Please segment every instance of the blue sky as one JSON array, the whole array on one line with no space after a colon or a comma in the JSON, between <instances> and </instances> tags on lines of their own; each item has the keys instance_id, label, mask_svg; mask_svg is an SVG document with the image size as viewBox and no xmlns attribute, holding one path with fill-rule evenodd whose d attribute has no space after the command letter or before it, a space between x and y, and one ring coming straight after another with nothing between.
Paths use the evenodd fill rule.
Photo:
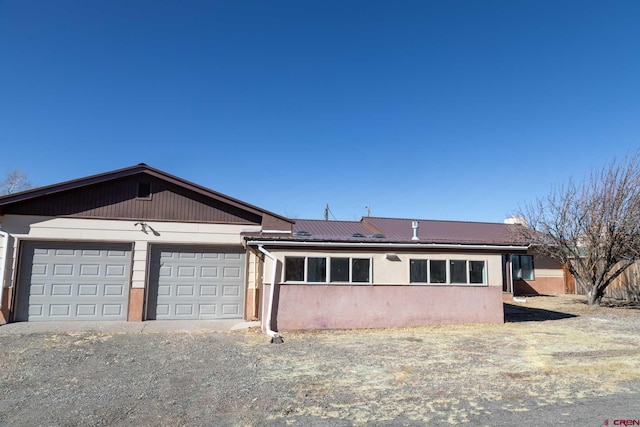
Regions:
<instances>
[{"instance_id":1,"label":"blue sky","mask_svg":"<svg viewBox=\"0 0 640 427\"><path fill-rule=\"evenodd\" d=\"M0 9L0 172L19 167L35 185L44 185L129 166L141 162L283 215L301 218L321 218L327 202L335 219L354 220L366 214L366 205L374 216L485 221L501 221L521 205L572 177L578 179L615 156L621 156L640 147L640 1L485 0L427 1L283 1L3 0Z\"/></svg>"}]
</instances>

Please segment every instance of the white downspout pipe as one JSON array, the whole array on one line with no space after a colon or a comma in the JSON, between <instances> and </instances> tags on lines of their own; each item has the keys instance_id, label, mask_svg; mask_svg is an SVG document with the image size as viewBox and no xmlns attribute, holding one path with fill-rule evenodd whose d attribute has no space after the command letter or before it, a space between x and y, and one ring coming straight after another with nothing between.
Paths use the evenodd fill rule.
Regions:
<instances>
[{"instance_id":1,"label":"white downspout pipe","mask_svg":"<svg viewBox=\"0 0 640 427\"><path fill-rule=\"evenodd\" d=\"M2 254L2 259L0 263L0 307L2 302L4 293L7 256L9 248L9 237L8 233L0 230L0 237L2 237L4 241L3 249Z\"/></svg>"},{"instance_id":2,"label":"white downspout pipe","mask_svg":"<svg viewBox=\"0 0 640 427\"><path fill-rule=\"evenodd\" d=\"M9 252L9 233L0 230L0 237L2 237L4 244L2 248L2 261L0 261L0 305L2 305L2 299L4 298L5 288L4 283L5 279L7 263L7 255ZM4 319L5 323L9 321L8 317L7 319ZM3 316L0 313L0 320Z\"/></svg>"},{"instance_id":3,"label":"white downspout pipe","mask_svg":"<svg viewBox=\"0 0 640 427\"><path fill-rule=\"evenodd\" d=\"M278 333L271 329L272 326L273 304L275 289L277 277L277 257L265 249L262 245L258 245L258 250L271 259L273 264L272 267L271 282L269 298L267 310L266 328L266 332L272 339L272 343L278 343L282 342L281 337L279 337Z\"/></svg>"}]
</instances>

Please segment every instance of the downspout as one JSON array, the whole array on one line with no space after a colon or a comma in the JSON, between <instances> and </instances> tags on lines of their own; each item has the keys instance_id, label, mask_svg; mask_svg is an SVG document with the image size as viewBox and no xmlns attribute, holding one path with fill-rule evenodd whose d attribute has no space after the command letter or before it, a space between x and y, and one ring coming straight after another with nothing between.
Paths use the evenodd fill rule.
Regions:
<instances>
[{"instance_id":1,"label":"downspout","mask_svg":"<svg viewBox=\"0 0 640 427\"><path fill-rule=\"evenodd\" d=\"M7 261L7 255L9 252L9 233L4 231L0 230L0 236L4 240L4 244L2 248L2 260L0 263L0 307L2 307L2 301L4 297L5 290L4 282L5 280ZM0 323L9 321L9 317L8 312L3 313L0 309ZM5 310L8 310L8 307L5 307Z\"/></svg>"},{"instance_id":2,"label":"downspout","mask_svg":"<svg viewBox=\"0 0 640 427\"><path fill-rule=\"evenodd\" d=\"M271 259L273 264L272 267L271 283L267 311L266 328L266 332L271 338L271 343L282 343L283 341L281 337L276 332L271 329L273 321L272 317L273 315L273 303L276 284L277 274L277 257L265 249L262 245L258 245L258 250Z\"/></svg>"},{"instance_id":3,"label":"downspout","mask_svg":"<svg viewBox=\"0 0 640 427\"><path fill-rule=\"evenodd\" d=\"M0 306L1 308L4 295L4 289L6 269L7 257L9 246L9 237L8 233L4 232L5 231L0 230L0 237L2 237L4 241L3 249L2 254L2 260L0 263Z\"/></svg>"},{"instance_id":4,"label":"downspout","mask_svg":"<svg viewBox=\"0 0 640 427\"><path fill-rule=\"evenodd\" d=\"M513 271L512 254L509 254L508 258L507 267L508 283L510 291L513 297L514 293L515 294L513 278Z\"/></svg>"}]
</instances>

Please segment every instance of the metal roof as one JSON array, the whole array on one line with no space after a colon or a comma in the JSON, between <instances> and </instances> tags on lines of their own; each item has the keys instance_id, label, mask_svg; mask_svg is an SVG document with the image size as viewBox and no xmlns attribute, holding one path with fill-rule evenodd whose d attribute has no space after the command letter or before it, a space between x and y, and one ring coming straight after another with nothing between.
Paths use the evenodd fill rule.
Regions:
<instances>
[{"instance_id":1,"label":"metal roof","mask_svg":"<svg viewBox=\"0 0 640 427\"><path fill-rule=\"evenodd\" d=\"M332 221L297 219L293 227L293 234L277 237L278 241L334 242L391 243L416 244L486 245L499 246L523 246L527 244L519 231L522 225L482 222L451 221L435 220L370 217L365 217L358 221ZM412 240L413 234L412 221L417 221L419 226L418 233L419 240Z\"/></svg>"},{"instance_id":2,"label":"metal roof","mask_svg":"<svg viewBox=\"0 0 640 427\"><path fill-rule=\"evenodd\" d=\"M423 220L416 220L419 225L418 233L419 241L423 242L440 243L510 245L515 244L523 244L523 239L519 231L522 225L482 222L449 221L437 220ZM389 239L395 241L410 241L413 235L412 224L414 220L408 219L371 217L364 217L362 222L377 229Z\"/></svg>"}]
</instances>

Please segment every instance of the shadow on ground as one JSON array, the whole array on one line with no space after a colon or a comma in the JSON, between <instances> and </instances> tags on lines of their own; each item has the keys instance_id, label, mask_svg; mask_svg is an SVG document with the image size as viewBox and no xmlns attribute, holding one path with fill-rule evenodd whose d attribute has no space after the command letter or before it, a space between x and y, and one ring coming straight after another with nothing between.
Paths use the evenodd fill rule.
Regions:
<instances>
[{"instance_id":1,"label":"shadow on ground","mask_svg":"<svg viewBox=\"0 0 640 427\"><path fill-rule=\"evenodd\" d=\"M505 322L532 322L537 321L558 320L577 317L578 316L572 314L548 310L536 308L525 307L504 303L503 305Z\"/></svg>"}]
</instances>

